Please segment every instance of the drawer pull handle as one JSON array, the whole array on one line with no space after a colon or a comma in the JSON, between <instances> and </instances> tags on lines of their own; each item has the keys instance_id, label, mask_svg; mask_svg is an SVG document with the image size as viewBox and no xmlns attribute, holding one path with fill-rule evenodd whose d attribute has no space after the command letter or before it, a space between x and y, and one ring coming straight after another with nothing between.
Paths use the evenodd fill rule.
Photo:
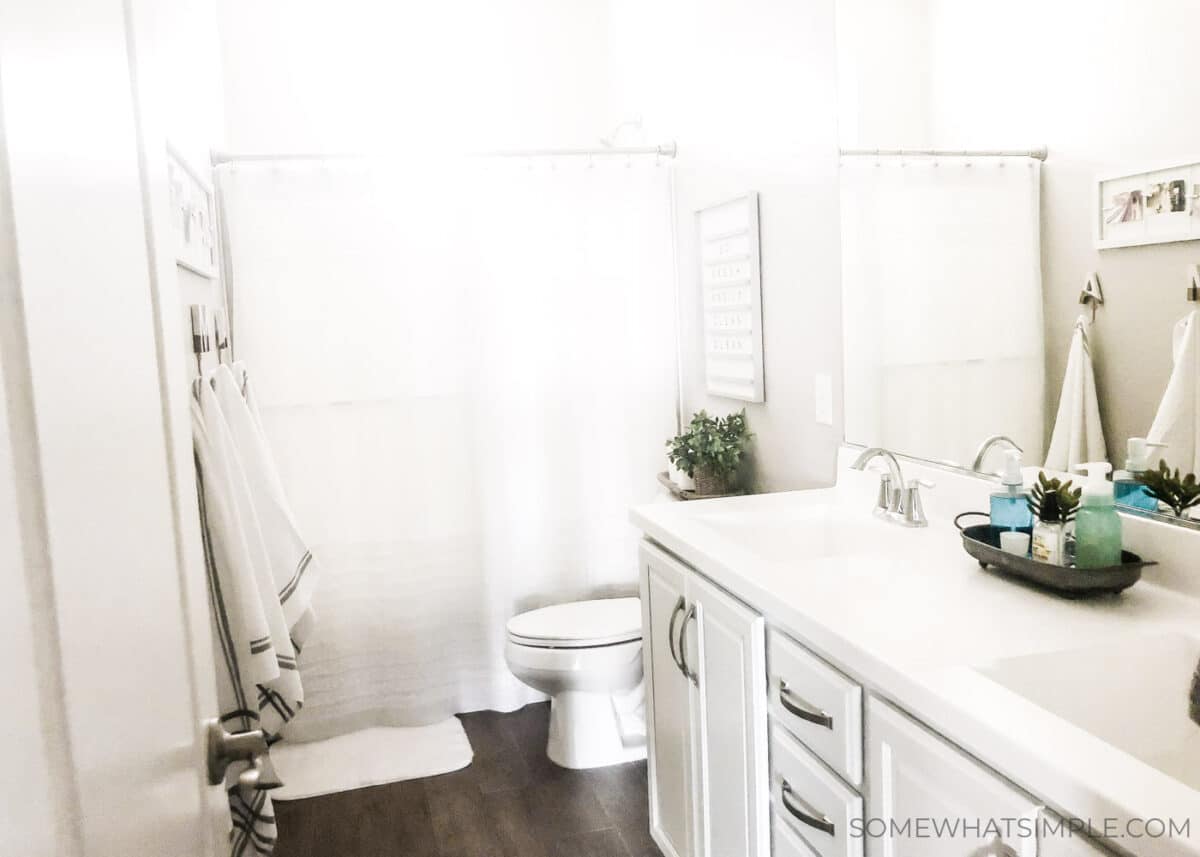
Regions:
<instances>
[{"instance_id":1,"label":"drawer pull handle","mask_svg":"<svg viewBox=\"0 0 1200 857\"><path fill-rule=\"evenodd\" d=\"M688 623L696 619L697 614L696 605L694 601L688 608L680 627L679 638L679 651L681 664L684 675L689 679L694 686L699 687L699 676L686 661L686 639Z\"/></svg>"},{"instance_id":2,"label":"drawer pull handle","mask_svg":"<svg viewBox=\"0 0 1200 857\"><path fill-rule=\"evenodd\" d=\"M668 646L671 657L677 668L686 675L683 664L680 657L676 652L675 639L675 626L679 615L684 609L686 604L684 596L680 595L672 611L668 628Z\"/></svg>"},{"instance_id":3,"label":"drawer pull handle","mask_svg":"<svg viewBox=\"0 0 1200 857\"><path fill-rule=\"evenodd\" d=\"M795 803L800 800L795 794L787 780L781 780L781 800L785 809L799 821L808 826L821 831L831 836L835 836L835 824L826 816L807 811Z\"/></svg>"},{"instance_id":4,"label":"drawer pull handle","mask_svg":"<svg viewBox=\"0 0 1200 857\"><path fill-rule=\"evenodd\" d=\"M811 707L794 695L788 688L785 681L781 679L779 685L780 704L790 713L804 720L829 729L833 730L833 720L831 716L822 710Z\"/></svg>"}]
</instances>

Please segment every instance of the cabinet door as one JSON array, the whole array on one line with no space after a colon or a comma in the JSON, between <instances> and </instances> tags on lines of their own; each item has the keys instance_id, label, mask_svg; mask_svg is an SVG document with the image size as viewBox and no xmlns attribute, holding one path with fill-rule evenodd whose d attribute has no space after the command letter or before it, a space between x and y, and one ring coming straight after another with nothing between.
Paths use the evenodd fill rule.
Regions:
<instances>
[{"instance_id":1,"label":"cabinet door","mask_svg":"<svg viewBox=\"0 0 1200 857\"><path fill-rule=\"evenodd\" d=\"M683 630L687 663L698 675L700 737L698 742L704 812L697 830L703 844L696 852L711 857L768 857L770 846L769 814L770 810L767 758L767 706L764 623L762 617L695 574L689 579L688 594L696 617Z\"/></svg>"},{"instance_id":2,"label":"cabinet door","mask_svg":"<svg viewBox=\"0 0 1200 857\"><path fill-rule=\"evenodd\" d=\"M989 770L886 703L871 696L867 704L869 814L865 822L868 857L965 857L981 846L987 846L987 853L1021 857L1035 857L1037 850L1036 834L1037 802Z\"/></svg>"},{"instance_id":3,"label":"cabinet door","mask_svg":"<svg viewBox=\"0 0 1200 857\"><path fill-rule=\"evenodd\" d=\"M648 771L651 833L666 857L695 857L693 825L695 816L692 769L693 743L691 683L680 668L677 644L687 605L685 594L689 571L653 546L643 545L640 552L643 623L643 653L648 725Z\"/></svg>"}]
</instances>

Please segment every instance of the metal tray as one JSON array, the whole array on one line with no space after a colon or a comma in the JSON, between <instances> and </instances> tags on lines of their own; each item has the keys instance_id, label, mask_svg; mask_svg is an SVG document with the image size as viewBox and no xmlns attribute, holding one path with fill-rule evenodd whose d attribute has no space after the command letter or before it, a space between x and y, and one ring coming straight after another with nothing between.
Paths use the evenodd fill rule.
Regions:
<instances>
[{"instance_id":1,"label":"metal tray","mask_svg":"<svg viewBox=\"0 0 1200 857\"><path fill-rule=\"evenodd\" d=\"M1118 593L1140 580L1143 567L1158 564L1153 561L1144 560L1136 554L1123 550L1121 565L1087 569L1059 566L1004 552L1000 547L999 531L988 524L962 527L958 520L969 515L982 515L986 518L986 513L969 512L960 515L954 520L961 533L964 549L985 568L992 566L1003 574L1018 577L1065 596L1078 598L1101 594Z\"/></svg>"}]
</instances>

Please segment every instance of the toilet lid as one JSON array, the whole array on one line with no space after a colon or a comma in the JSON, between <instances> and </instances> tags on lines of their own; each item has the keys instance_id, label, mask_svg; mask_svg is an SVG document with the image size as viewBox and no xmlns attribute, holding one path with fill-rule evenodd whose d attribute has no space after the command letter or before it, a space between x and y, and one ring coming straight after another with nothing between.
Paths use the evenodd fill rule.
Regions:
<instances>
[{"instance_id":1,"label":"toilet lid","mask_svg":"<svg viewBox=\"0 0 1200 857\"><path fill-rule=\"evenodd\" d=\"M641 616L640 599L635 597L581 601L549 606L517 615L507 622L508 638L519 644L543 647L576 648L601 646L633 641L641 638Z\"/></svg>"}]
</instances>

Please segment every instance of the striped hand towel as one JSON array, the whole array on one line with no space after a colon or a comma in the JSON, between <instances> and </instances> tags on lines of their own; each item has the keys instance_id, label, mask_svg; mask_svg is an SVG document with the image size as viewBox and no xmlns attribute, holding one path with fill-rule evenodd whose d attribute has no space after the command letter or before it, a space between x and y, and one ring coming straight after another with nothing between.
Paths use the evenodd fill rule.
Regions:
<instances>
[{"instance_id":1,"label":"striped hand towel","mask_svg":"<svg viewBox=\"0 0 1200 857\"><path fill-rule=\"evenodd\" d=\"M270 641L270 630L253 572L248 545L238 519L227 469L214 450L199 405L193 402L192 422L198 496L216 664L217 691L221 722L226 731L239 732L260 728L258 688L279 673L272 651L263 647L263 641ZM238 857L252 853L271 854L277 834L268 791L245 793L237 784L237 776L248 767L244 762L229 766L226 783L231 812L231 856Z\"/></svg>"},{"instance_id":2,"label":"striped hand towel","mask_svg":"<svg viewBox=\"0 0 1200 857\"><path fill-rule=\"evenodd\" d=\"M219 698L223 722L230 731L261 728L270 744L277 740L280 728L297 714L304 700L296 659L298 648L312 626L311 595L315 575L311 556L300 540L268 456L257 420L249 411L228 368L223 367L211 381L199 384L199 404L193 403L193 432L219 680ZM268 792L243 791L236 782L245 765L231 766L227 778L233 829L231 854L271 853L274 843L274 822Z\"/></svg>"},{"instance_id":3,"label":"striped hand towel","mask_svg":"<svg viewBox=\"0 0 1200 857\"><path fill-rule=\"evenodd\" d=\"M302 647L313 626L312 596L318 576L318 567L294 520L255 406L244 369L239 365L235 371L223 365L214 372L213 385L243 468L265 546L278 597L295 649Z\"/></svg>"}]
</instances>

